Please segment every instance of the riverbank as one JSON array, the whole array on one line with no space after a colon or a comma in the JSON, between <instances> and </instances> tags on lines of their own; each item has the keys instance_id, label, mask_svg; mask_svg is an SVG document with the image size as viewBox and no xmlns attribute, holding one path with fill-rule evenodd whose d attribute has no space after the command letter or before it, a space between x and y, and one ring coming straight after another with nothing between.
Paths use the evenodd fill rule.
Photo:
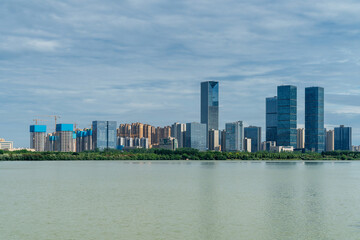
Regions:
<instances>
[{"instance_id":1,"label":"riverbank","mask_svg":"<svg viewBox=\"0 0 360 240\"><path fill-rule=\"evenodd\" d=\"M360 160L360 152L339 151L319 153L314 153L310 152L306 153L292 152L273 153L265 152L250 153L246 152L210 152L212 151L203 152L193 149L188 149L184 148L173 151L164 149L138 149L127 151L110 150L100 151L91 151L78 153L50 152L29 152L25 150L11 152L0 150L0 161L21 161L25 160L34 161L40 161L44 160L48 161L65 160Z\"/></svg>"}]
</instances>

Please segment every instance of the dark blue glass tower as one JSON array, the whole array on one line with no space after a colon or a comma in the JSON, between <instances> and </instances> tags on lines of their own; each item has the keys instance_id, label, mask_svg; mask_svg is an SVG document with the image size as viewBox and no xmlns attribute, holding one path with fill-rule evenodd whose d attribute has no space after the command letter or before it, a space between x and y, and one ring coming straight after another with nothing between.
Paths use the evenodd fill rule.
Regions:
<instances>
[{"instance_id":1,"label":"dark blue glass tower","mask_svg":"<svg viewBox=\"0 0 360 240\"><path fill-rule=\"evenodd\" d=\"M334 128L334 146L335 150L348 150L348 151L352 150L352 128L350 127L344 127L344 125L342 125L339 127Z\"/></svg>"},{"instance_id":2,"label":"dark blue glass tower","mask_svg":"<svg viewBox=\"0 0 360 240\"><path fill-rule=\"evenodd\" d=\"M277 112L278 110L277 119L277 146L293 146L295 149L297 146L297 90L296 86L286 85L284 86L278 86L277 91Z\"/></svg>"},{"instance_id":3,"label":"dark blue glass tower","mask_svg":"<svg viewBox=\"0 0 360 240\"><path fill-rule=\"evenodd\" d=\"M207 133L210 129L218 130L219 128L219 82L215 81L209 81L205 82L201 82L201 123L206 124ZM207 138L208 140L208 135Z\"/></svg>"},{"instance_id":4,"label":"dark blue glass tower","mask_svg":"<svg viewBox=\"0 0 360 240\"><path fill-rule=\"evenodd\" d=\"M277 137L277 98L276 96L274 97L266 98L266 141L275 141L276 143Z\"/></svg>"},{"instance_id":5,"label":"dark blue glass tower","mask_svg":"<svg viewBox=\"0 0 360 240\"><path fill-rule=\"evenodd\" d=\"M324 116L324 88L320 87L309 87L305 89L305 148L310 151L313 151L321 153L325 150L325 139Z\"/></svg>"},{"instance_id":6,"label":"dark blue glass tower","mask_svg":"<svg viewBox=\"0 0 360 240\"><path fill-rule=\"evenodd\" d=\"M92 125L93 127L93 149L101 149L99 150L108 149L116 149L117 137L117 125L116 121L93 121Z\"/></svg>"},{"instance_id":7,"label":"dark blue glass tower","mask_svg":"<svg viewBox=\"0 0 360 240\"><path fill-rule=\"evenodd\" d=\"M250 138L251 140L251 152L256 152L260 151L261 141L261 127L251 126L244 128L244 137L246 138Z\"/></svg>"}]
</instances>

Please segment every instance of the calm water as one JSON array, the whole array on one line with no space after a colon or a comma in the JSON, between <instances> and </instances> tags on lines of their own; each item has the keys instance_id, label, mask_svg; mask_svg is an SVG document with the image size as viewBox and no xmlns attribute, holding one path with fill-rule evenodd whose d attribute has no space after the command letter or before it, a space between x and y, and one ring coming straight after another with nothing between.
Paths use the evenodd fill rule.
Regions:
<instances>
[{"instance_id":1,"label":"calm water","mask_svg":"<svg viewBox=\"0 0 360 240\"><path fill-rule=\"evenodd\" d=\"M41 240L136 239L272 239L360 239L360 162L331 162L321 163L287 162L277 163L255 162L164 162L81 161L77 162L0 162L0 239L9 240L14 239Z\"/></svg>"}]
</instances>

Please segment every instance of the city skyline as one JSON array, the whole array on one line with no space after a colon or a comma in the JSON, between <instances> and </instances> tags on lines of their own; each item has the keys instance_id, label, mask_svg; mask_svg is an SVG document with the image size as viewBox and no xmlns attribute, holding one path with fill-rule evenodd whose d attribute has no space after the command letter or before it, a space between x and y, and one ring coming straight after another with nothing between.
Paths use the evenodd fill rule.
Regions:
<instances>
[{"instance_id":1,"label":"city skyline","mask_svg":"<svg viewBox=\"0 0 360 240\"><path fill-rule=\"evenodd\" d=\"M360 44L358 27L360 6L351 1L301 2L276 1L269 5L266 1L244 2L232 1L182 2L169 4L165 1L142 1L122 2L106 0L89 3L67 0L58 3L51 1L31 2L22 0L15 2L4 2L0 12L2 19L0 26L0 81L2 88L0 100L4 103L0 109L0 137L14 142L16 147L29 147L27 131L35 115L60 115L63 123L75 123L84 128L94 119L111 119L120 122L144 122L158 126L164 126L176 122L185 122L199 121L200 98L198 93L201 81L219 81L221 86L220 103L220 129L224 129L225 123L242 120L245 126L253 125L262 127L262 136L265 140L265 97L276 96L276 86L285 84L298 86L298 127L304 127L304 87L320 86L325 88L325 128L332 129L339 125L351 126L353 130L353 145L360 145L360 89L358 85ZM50 128L54 125L46 122Z\"/></svg>"}]
</instances>

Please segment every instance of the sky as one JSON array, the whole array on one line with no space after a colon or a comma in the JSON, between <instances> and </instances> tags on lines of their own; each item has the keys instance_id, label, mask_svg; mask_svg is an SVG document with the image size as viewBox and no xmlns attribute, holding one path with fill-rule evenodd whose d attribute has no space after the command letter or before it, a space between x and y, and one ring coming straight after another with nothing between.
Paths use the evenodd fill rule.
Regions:
<instances>
[{"instance_id":1,"label":"sky","mask_svg":"<svg viewBox=\"0 0 360 240\"><path fill-rule=\"evenodd\" d=\"M47 120L41 123L53 130L55 120L40 115L60 115L60 123L76 123L78 127L90 127L92 120L115 120L119 123L143 122L157 126L169 125L175 122L200 122L200 82L212 80L220 81L220 129L224 128L225 122L244 121L244 126L251 125L265 127L265 98L275 96L278 85L291 84L298 87L298 127L304 127L304 87L320 86L325 88L325 126L330 129L341 124L353 127L353 145L360 145L360 2L353 0L320 0L316 1L304 0L185 0L181 1L167 0L61 0L1 0L0 8L0 138L14 141L15 147L29 147L29 126L37 118Z\"/></svg>"}]
</instances>

